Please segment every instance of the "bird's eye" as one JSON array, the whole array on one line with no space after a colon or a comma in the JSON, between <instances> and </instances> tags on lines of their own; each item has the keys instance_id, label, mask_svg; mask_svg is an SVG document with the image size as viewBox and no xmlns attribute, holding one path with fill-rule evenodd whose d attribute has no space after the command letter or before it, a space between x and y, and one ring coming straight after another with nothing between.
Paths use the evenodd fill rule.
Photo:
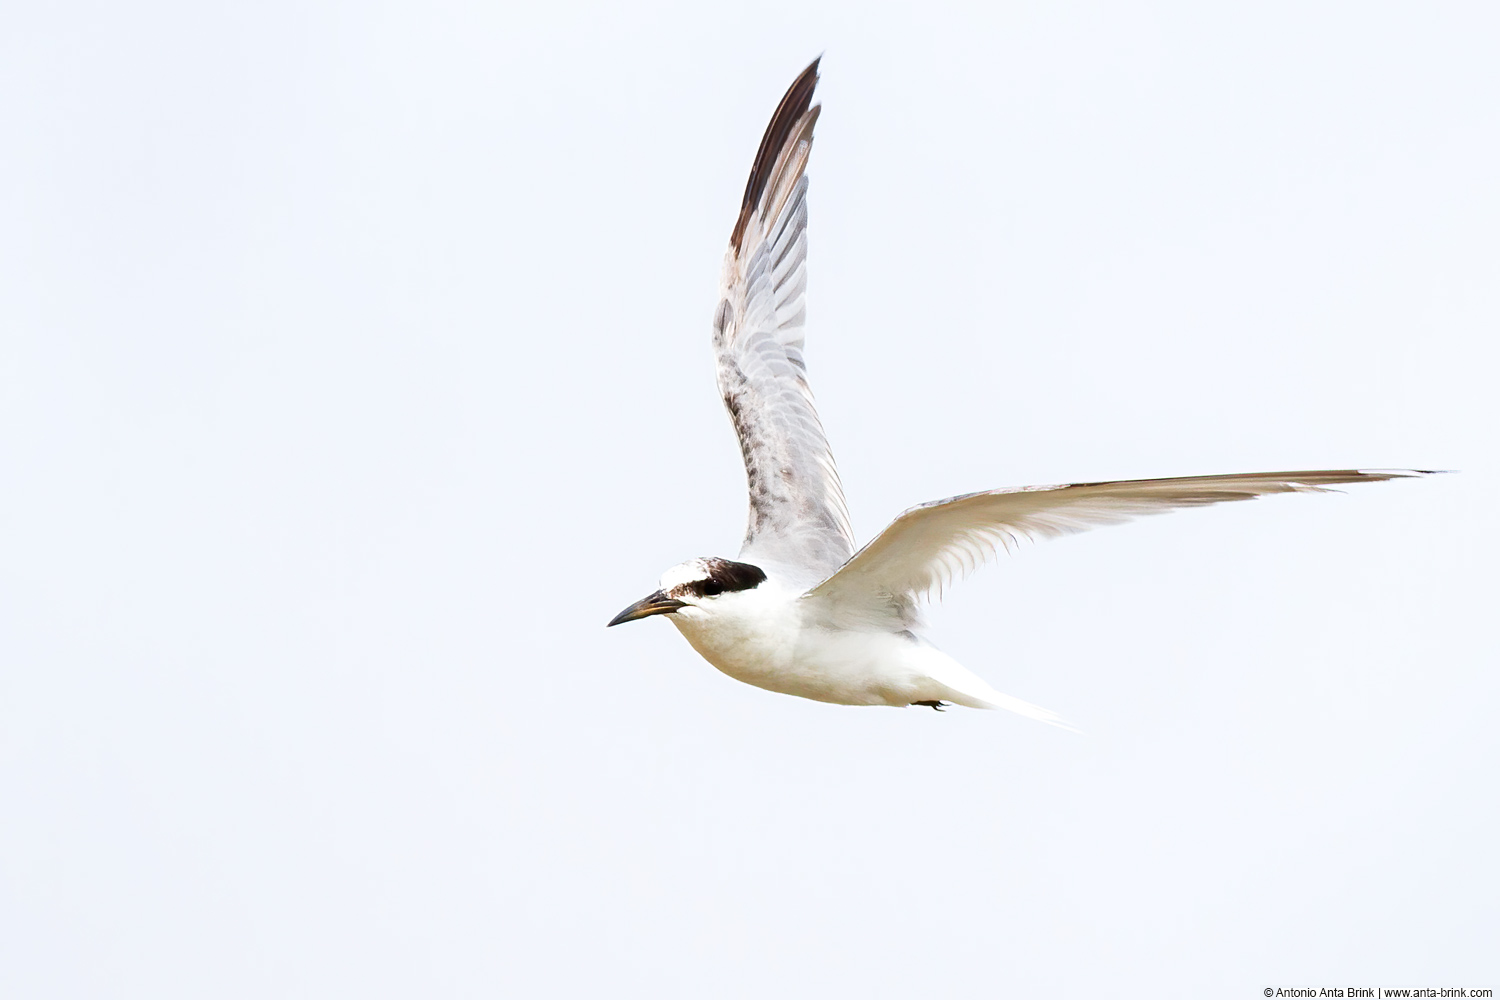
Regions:
<instances>
[{"instance_id":1,"label":"bird's eye","mask_svg":"<svg viewBox=\"0 0 1500 1000\"><path fill-rule=\"evenodd\" d=\"M702 592L704 596L716 596L722 593L724 589L722 584L712 580L708 580L703 583Z\"/></svg>"}]
</instances>

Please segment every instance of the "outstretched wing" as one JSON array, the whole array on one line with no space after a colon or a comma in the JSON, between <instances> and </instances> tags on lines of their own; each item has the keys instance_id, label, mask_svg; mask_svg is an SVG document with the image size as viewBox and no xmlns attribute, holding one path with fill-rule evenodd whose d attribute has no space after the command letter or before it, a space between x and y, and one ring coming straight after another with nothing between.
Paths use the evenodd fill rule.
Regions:
<instances>
[{"instance_id":1,"label":"outstretched wing","mask_svg":"<svg viewBox=\"0 0 1500 1000\"><path fill-rule=\"evenodd\" d=\"M1290 492L1323 492L1333 485L1379 481L1429 474L1414 470L1332 470L1324 471L1258 473L1013 488L970 494L917 506L902 513L881 534L805 597L826 602L826 611L833 616L852 620L916 622L916 599L981 565L998 547L1009 549L1022 539L1050 538L1182 508L1253 499L1268 494Z\"/></svg>"},{"instance_id":2,"label":"outstretched wing","mask_svg":"<svg viewBox=\"0 0 1500 1000\"><path fill-rule=\"evenodd\" d=\"M853 535L834 460L815 409L802 358L807 217L805 168L820 107L810 106L819 68L816 60L793 82L768 126L753 165L725 261L713 336L719 388L741 444L749 488L749 518L741 559L776 566L782 574L805 586L828 576L854 552Z\"/></svg>"}]
</instances>

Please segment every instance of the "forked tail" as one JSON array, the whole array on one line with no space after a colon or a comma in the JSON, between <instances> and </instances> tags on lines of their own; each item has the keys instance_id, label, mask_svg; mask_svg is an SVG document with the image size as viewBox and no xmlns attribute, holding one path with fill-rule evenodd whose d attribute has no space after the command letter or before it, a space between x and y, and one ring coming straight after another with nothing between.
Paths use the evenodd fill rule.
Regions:
<instances>
[{"instance_id":1,"label":"forked tail","mask_svg":"<svg viewBox=\"0 0 1500 1000\"><path fill-rule=\"evenodd\" d=\"M923 665L930 678L947 690L944 699L966 707L986 709L1002 709L1073 732L1081 732L1056 713L1041 707L997 691L986 682L944 653L923 640L926 654Z\"/></svg>"}]
</instances>

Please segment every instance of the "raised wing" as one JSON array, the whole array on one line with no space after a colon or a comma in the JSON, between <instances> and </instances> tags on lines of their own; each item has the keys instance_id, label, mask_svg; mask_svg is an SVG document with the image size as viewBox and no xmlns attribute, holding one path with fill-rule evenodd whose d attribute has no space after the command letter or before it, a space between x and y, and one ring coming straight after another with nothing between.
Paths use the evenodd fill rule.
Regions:
<instances>
[{"instance_id":1,"label":"raised wing","mask_svg":"<svg viewBox=\"0 0 1500 1000\"><path fill-rule=\"evenodd\" d=\"M753 165L725 261L713 336L719 388L740 441L747 474L750 511L741 559L758 564L771 564L794 581L806 586L829 575L854 552L853 535L834 460L815 409L802 358L807 217L805 168L820 107L811 105L819 61L812 62L790 87L768 126Z\"/></svg>"},{"instance_id":2,"label":"raised wing","mask_svg":"<svg viewBox=\"0 0 1500 1000\"><path fill-rule=\"evenodd\" d=\"M916 599L977 568L999 548L1009 549L1023 539L1050 538L1182 508L1253 499L1268 494L1290 492L1324 492L1333 485L1379 481L1430 474L1414 470L1332 470L1243 474L1025 487L975 493L917 506L902 513L885 530L830 577L804 596L825 602L825 613L845 620L890 621L894 616L909 626L917 621Z\"/></svg>"}]
</instances>

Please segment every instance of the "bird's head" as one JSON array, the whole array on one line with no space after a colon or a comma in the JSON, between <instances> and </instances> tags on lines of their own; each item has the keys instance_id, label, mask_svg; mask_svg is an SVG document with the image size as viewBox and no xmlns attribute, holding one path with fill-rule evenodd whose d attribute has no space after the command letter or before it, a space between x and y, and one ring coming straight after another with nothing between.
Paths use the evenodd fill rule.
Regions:
<instances>
[{"instance_id":1,"label":"bird's head","mask_svg":"<svg viewBox=\"0 0 1500 1000\"><path fill-rule=\"evenodd\" d=\"M690 560L666 571L661 578L658 590L628 607L609 622L607 627L657 614L673 614L684 608L706 609L724 595L754 589L767 578L765 572L755 565L713 557L704 557Z\"/></svg>"}]
</instances>

